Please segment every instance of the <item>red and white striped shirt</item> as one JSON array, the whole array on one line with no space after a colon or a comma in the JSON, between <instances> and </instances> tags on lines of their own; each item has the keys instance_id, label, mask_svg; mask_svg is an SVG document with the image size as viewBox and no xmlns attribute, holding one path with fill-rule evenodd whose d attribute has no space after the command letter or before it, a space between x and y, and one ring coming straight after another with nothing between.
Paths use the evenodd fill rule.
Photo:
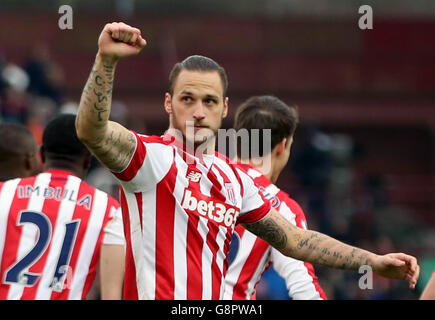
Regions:
<instances>
[{"instance_id":1,"label":"red and white striped shirt","mask_svg":"<svg viewBox=\"0 0 435 320\"><path fill-rule=\"evenodd\" d=\"M234 227L236 222L254 222L265 216L271 210L271 205L261 194L251 178L241 170L236 168L220 155L201 155L197 157L185 152L183 146L177 146L174 138L167 135L159 137L139 135L133 132L137 139L137 147L129 164L123 172L114 174L121 182L121 200L126 238L126 271L124 285L124 299L221 299L223 292L223 280L228 266L227 256Z\"/></svg>"},{"instance_id":2,"label":"red and white striped shirt","mask_svg":"<svg viewBox=\"0 0 435 320\"><path fill-rule=\"evenodd\" d=\"M56 169L47 171L36 176L27 178L19 178L0 183L0 300L12 299L35 300L76 299L85 299L95 277L102 243L124 245L122 225L114 221L122 219L118 202L103 192L89 185L74 175L66 171Z\"/></svg>"},{"instance_id":3,"label":"red and white striped shirt","mask_svg":"<svg viewBox=\"0 0 435 320\"><path fill-rule=\"evenodd\" d=\"M225 288L224 299L232 300L248 300L256 298L256 292L255 288L260 280L262 274L269 268L271 264L281 277L285 279L287 288L289 292L289 296L296 300L326 299L326 296L319 284L312 265L283 255L277 250L272 247L266 242L245 229L241 226L236 226L235 231L236 242L233 243L231 255L236 255L230 265L225 280ZM267 178L262 173L248 165L239 164L239 167L243 169L248 175L252 177L266 198L270 200L273 207L289 221L300 228L307 228L305 216L301 207L289 195L278 188Z\"/></svg>"}]
</instances>

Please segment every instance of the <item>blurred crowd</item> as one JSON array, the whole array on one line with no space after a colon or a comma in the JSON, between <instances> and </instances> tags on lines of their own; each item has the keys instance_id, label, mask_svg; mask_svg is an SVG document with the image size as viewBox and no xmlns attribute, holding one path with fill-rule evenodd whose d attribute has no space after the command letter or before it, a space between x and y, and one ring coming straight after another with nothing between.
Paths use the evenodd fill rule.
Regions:
<instances>
[{"instance_id":1,"label":"blurred crowd","mask_svg":"<svg viewBox=\"0 0 435 320\"><path fill-rule=\"evenodd\" d=\"M297 133L298 144L292 151L289 164L278 181L278 185L298 201L305 210L309 228L320 231L345 242L379 253L402 251L413 254L411 243L424 243L433 240L433 230L416 222L406 209L398 206L390 201L385 190L385 177L379 172L365 177L356 185L352 163L359 154L350 136L328 134L315 127L301 126ZM18 122L26 125L33 133L38 143L41 144L43 130L48 121L60 113L76 113L78 105L66 99L64 93L66 80L61 68L52 58L46 46L40 45L32 50L24 63L20 66L10 62L0 55L0 121ZM421 289L409 290L406 282L389 280L375 276L373 282L373 290L361 290L358 285L361 274L315 267L319 280L329 299L417 299ZM257 298L262 299L289 299L284 283L273 271L267 271L259 285ZM118 198L118 184L111 174L95 161L87 179L89 183ZM127 108L122 102L113 101L111 117L118 122L127 126L129 120Z\"/></svg>"}]
</instances>

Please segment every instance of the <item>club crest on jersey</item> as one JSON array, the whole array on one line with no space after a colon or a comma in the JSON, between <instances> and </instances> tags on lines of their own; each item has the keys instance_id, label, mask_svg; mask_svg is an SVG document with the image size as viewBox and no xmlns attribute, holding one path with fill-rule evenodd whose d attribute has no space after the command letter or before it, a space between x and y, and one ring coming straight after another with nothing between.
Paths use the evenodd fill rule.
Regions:
<instances>
[{"instance_id":1,"label":"club crest on jersey","mask_svg":"<svg viewBox=\"0 0 435 320\"><path fill-rule=\"evenodd\" d=\"M198 172L191 170L193 171L190 171L186 177L189 180L193 182L199 182L200 179L202 175L200 172Z\"/></svg>"},{"instance_id":2,"label":"club crest on jersey","mask_svg":"<svg viewBox=\"0 0 435 320\"><path fill-rule=\"evenodd\" d=\"M233 186L231 183L225 183L225 188L228 196L228 200L234 205L238 204L237 203Z\"/></svg>"}]
</instances>

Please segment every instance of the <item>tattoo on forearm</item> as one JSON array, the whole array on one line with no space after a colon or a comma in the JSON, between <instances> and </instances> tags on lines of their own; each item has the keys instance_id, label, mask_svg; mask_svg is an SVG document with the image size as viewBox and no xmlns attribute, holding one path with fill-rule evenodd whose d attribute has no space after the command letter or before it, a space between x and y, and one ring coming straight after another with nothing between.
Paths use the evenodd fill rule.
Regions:
<instances>
[{"instance_id":1,"label":"tattoo on forearm","mask_svg":"<svg viewBox=\"0 0 435 320\"><path fill-rule=\"evenodd\" d=\"M78 115L79 119L78 123L85 135L82 134L83 140L89 148L100 161L110 169L118 172L125 168L132 156L134 152L136 144L136 140L134 136L119 124L113 123L109 123L110 109L111 108L115 66L105 64L102 60L96 59L82 94Z\"/></svg>"},{"instance_id":2,"label":"tattoo on forearm","mask_svg":"<svg viewBox=\"0 0 435 320\"><path fill-rule=\"evenodd\" d=\"M277 249L282 249L286 246L287 242L287 237L285 231L271 218L265 218L256 222L245 225L247 229L269 243Z\"/></svg>"},{"instance_id":3,"label":"tattoo on forearm","mask_svg":"<svg viewBox=\"0 0 435 320\"><path fill-rule=\"evenodd\" d=\"M349 269L356 270L362 265L369 263L368 257L368 253L363 250L349 246L334 239L320 233L315 232L308 238L300 239L297 244L297 249L301 250L302 255L302 259L311 261L314 263L321 264L327 266L343 269Z\"/></svg>"}]
</instances>

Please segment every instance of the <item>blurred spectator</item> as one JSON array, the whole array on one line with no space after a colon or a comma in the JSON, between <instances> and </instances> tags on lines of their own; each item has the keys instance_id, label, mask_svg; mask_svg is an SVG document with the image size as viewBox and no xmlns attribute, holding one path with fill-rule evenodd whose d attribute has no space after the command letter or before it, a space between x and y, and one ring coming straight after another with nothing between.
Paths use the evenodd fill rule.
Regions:
<instances>
[{"instance_id":1,"label":"blurred spectator","mask_svg":"<svg viewBox=\"0 0 435 320\"><path fill-rule=\"evenodd\" d=\"M61 88L63 84L63 74L61 68L54 62L46 45L42 44L37 44L32 50L31 55L25 64L24 68L29 76L30 80L28 91L32 94L50 98L55 101L57 105L61 105Z\"/></svg>"},{"instance_id":2,"label":"blurred spectator","mask_svg":"<svg viewBox=\"0 0 435 320\"><path fill-rule=\"evenodd\" d=\"M29 77L25 71L17 65L3 61L0 67L0 87L1 85L0 92L2 98L1 111L2 118L7 121L18 122L23 122L25 117L27 106L27 96L25 92L29 84Z\"/></svg>"},{"instance_id":3,"label":"blurred spectator","mask_svg":"<svg viewBox=\"0 0 435 320\"><path fill-rule=\"evenodd\" d=\"M54 101L46 97L36 97L30 104L28 108L27 116L25 122L26 126L31 130L34 135L37 142L40 146L42 143L42 137L44 129L47 123L57 114L56 109L56 105Z\"/></svg>"}]
</instances>

